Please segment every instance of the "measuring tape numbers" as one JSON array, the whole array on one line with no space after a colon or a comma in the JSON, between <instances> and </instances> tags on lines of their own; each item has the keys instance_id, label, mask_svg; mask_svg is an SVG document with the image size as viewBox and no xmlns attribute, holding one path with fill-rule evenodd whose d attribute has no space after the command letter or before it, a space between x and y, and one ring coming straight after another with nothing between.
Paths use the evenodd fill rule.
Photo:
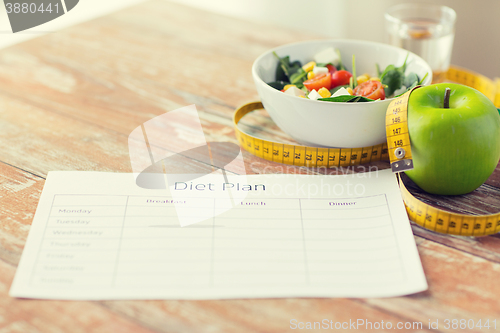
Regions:
<instances>
[{"instance_id":1,"label":"measuring tape numbers","mask_svg":"<svg viewBox=\"0 0 500 333\"><path fill-rule=\"evenodd\" d=\"M410 220L425 228L442 233L464 236L482 236L491 235L500 232L500 213L485 215L468 215L450 212L432 206L423 202L412 195L405 186L403 179L399 176L399 182L403 200Z\"/></svg>"},{"instance_id":2,"label":"measuring tape numbers","mask_svg":"<svg viewBox=\"0 0 500 333\"><path fill-rule=\"evenodd\" d=\"M389 105L386 114L386 133L388 149L388 154L393 172L400 172L413 169L413 162L411 152L411 146L407 121L408 120L407 115L409 97L412 91L418 88L418 86L399 97L394 99Z\"/></svg>"},{"instance_id":3,"label":"measuring tape numbers","mask_svg":"<svg viewBox=\"0 0 500 333\"><path fill-rule=\"evenodd\" d=\"M253 102L242 106L235 111L233 119L236 136L241 146L252 154L270 161L298 166L315 167L340 167L363 164L375 161L389 160L392 171L397 173L408 170L413 169L413 164L407 118L409 97L411 93L416 88L392 100L386 112L386 131L387 143L361 148L322 148L280 143L258 138L242 131L238 126L239 121L247 114L255 110L263 109L262 102ZM402 178L398 176L402 196L409 218L420 226L437 232L465 236L485 236L500 232L500 213L485 215L467 215L450 212L432 206L414 197L407 189ZM488 97L492 100L499 100L494 104L498 107L500 103L500 94L496 93L497 89L492 80L472 72L452 67L447 73L447 78L458 83L468 85L481 91L486 91Z\"/></svg>"},{"instance_id":4,"label":"measuring tape numbers","mask_svg":"<svg viewBox=\"0 0 500 333\"><path fill-rule=\"evenodd\" d=\"M340 167L363 164L375 161L388 160L388 151L386 143L368 147L360 148L327 148L311 147L280 143L257 138L240 130L237 125L243 116L255 110L263 109L262 102L253 102L242 106L235 111L233 119L236 135L240 144L244 149L257 156L265 159L271 161L290 165L312 167Z\"/></svg>"},{"instance_id":5,"label":"measuring tape numbers","mask_svg":"<svg viewBox=\"0 0 500 333\"><path fill-rule=\"evenodd\" d=\"M497 78L496 81L494 81L485 76L475 72L455 66L451 66L447 72L446 75L447 80L469 86L476 89L482 93L490 99L494 104L497 108L500 107L500 79Z\"/></svg>"}]
</instances>

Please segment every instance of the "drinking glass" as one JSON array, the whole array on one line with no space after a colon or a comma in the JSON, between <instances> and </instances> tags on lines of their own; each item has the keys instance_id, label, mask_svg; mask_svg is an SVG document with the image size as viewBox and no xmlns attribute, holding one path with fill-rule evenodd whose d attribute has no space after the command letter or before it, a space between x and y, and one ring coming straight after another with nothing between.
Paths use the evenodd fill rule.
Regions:
<instances>
[{"instance_id":1,"label":"drinking glass","mask_svg":"<svg viewBox=\"0 0 500 333\"><path fill-rule=\"evenodd\" d=\"M415 4L402 4L391 7L385 12L386 34L388 43L408 50L422 57L430 66L433 72L433 83L442 82L446 77L446 73L449 68L455 32L456 13L452 8L437 5L413 3Z\"/></svg>"}]
</instances>

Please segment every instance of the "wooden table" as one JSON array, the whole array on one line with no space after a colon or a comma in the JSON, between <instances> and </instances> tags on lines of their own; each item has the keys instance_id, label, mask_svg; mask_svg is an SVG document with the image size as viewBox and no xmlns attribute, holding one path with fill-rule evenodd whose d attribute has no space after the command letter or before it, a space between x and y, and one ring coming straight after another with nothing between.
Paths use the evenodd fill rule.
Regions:
<instances>
[{"instance_id":1,"label":"wooden table","mask_svg":"<svg viewBox=\"0 0 500 333\"><path fill-rule=\"evenodd\" d=\"M196 104L209 141L236 141L230 118L236 106L258 99L251 76L251 64L259 54L278 45L316 37L287 30L225 17L167 2L155 0L55 33L50 34L0 51L0 306L0 332L283 332L290 331L290 321L311 322L327 319L341 322L360 319L376 322L423 322L422 332L428 332L428 322L439 320L439 331L456 331L444 328L445 319L472 319L476 322L495 319L500 330L500 239L498 235L480 238L465 238L438 234L413 225L413 230L429 285L429 291L405 297L369 299L271 299L192 301L115 301L79 302L12 299L8 292L27 237L47 173L52 170L92 170L118 172L131 172L127 144L128 134L140 124L160 114L187 105ZM439 206L470 213L496 212L500 206L500 170L498 166L495 174L474 194L454 198L430 196L414 191L421 197ZM247 173L276 172L328 172L281 165L263 160L244 152ZM288 140L262 112L250 119L275 140ZM210 167L193 160L171 171L186 173ZM386 169L386 161L371 165ZM480 332L489 330L476 328L461 331ZM356 172L361 170L354 168L341 172ZM246 170L228 170L239 174Z\"/></svg>"}]
</instances>

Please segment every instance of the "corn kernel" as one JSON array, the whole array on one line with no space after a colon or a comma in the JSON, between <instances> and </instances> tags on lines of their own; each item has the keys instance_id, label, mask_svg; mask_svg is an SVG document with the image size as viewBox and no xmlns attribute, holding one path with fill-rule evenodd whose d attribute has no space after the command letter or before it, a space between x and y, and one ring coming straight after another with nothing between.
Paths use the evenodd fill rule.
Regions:
<instances>
[{"instance_id":1,"label":"corn kernel","mask_svg":"<svg viewBox=\"0 0 500 333\"><path fill-rule=\"evenodd\" d=\"M322 98L327 98L331 96L331 94L329 90L324 87L323 87L318 90L318 94L320 94Z\"/></svg>"},{"instance_id":2,"label":"corn kernel","mask_svg":"<svg viewBox=\"0 0 500 333\"><path fill-rule=\"evenodd\" d=\"M302 68L305 72L309 72L312 71L315 66L316 66L316 62L312 61L310 61L310 62L302 66Z\"/></svg>"},{"instance_id":3,"label":"corn kernel","mask_svg":"<svg viewBox=\"0 0 500 333\"><path fill-rule=\"evenodd\" d=\"M297 96L300 98L307 98L305 96L301 95Z\"/></svg>"},{"instance_id":4,"label":"corn kernel","mask_svg":"<svg viewBox=\"0 0 500 333\"><path fill-rule=\"evenodd\" d=\"M369 75L371 74L366 73L362 74L367 77L369 80L371 76Z\"/></svg>"},{"instance_id":5,"label":"corn kernel","mask_svg":"<svg viewBox=\"0 0 500 333\"><path fill-rule=\"evenodd\" d=\"M354 95L354 94L353 90L349 87L347 88L346 89L350 95Z\"/></svg>"},{"instance_id":6,"label":"corn kernel","mask_svg":"<svg viewBox=\"0 0 500 333\"><path fill-rule=\"evenodd\" d=\"M380 81L380 78L376 77L371 77L370 80L377 81L381 82Z\"/></svg>"},{"instance_id":7,"label":"corn kernel","mask_svg":"<svg viewBox=\"0 0 500 333\"><path fill-rule=\"evenodd\" d=\"M316 76L314 72L311 71L307 73L307 79L309 80L315 77Z\"/></svg>"},{"instance_id":8,"label":"corn kernel","mask_svg":"<svg viewBox=\"0 0 500 333\"><path fill-rule=\"evenodd\" d=\"M287 84L289 85L285 85L283 89L285 90L285 91L291 87L296 87L296 86L292 84Z\"/></svg>"},{"instance_id":9,"label":"corn kernel","mask_svg":"<svg viewBox=\"0 0 500 333\"><path fill-rule=\"evenodd\" d=\"M363 83L369 80L369 77L365 75L361 75L357 77L357 83L358 85Z\"/></svg>"}]
</instances>

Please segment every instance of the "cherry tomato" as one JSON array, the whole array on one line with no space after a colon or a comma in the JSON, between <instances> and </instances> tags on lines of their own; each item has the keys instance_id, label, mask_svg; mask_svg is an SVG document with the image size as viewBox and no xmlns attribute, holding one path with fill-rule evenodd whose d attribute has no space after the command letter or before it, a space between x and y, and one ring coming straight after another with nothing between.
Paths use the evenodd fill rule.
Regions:
<instances>
[{"instance_id":1,"label":"cherry tomato","mask_svg":"<svg viewBox=\"0 0 500 333\"><path fill-rule=\"evenodd\" d=\"M332 78L330 74L323 73L311 79L304 81L303 83L309 91L316 90L316 91L323 87L324 87L329 90L331 87Z\"/></svg>"},{"instance_id":2,"label":"cherry tomato","mask_svg":"<svg viewBox=\"0 0 500 333\"><path fill-rule=\"evenodd\" d=\"M332 74L337 71L336 67L331 64L327 64L326 66L328 69L330 74Z\"/></svg>"},{"instance_id":3,"label":"cherry tomato","mask_svg":"<svg viewBox=\"0 0 500 333\"><path fill-rule=\"evenodd\" d=\"M363 96L367 98L375 100L379 99L384 100L385 98L385 93L384 88L381 82L373 80L369 80L369 81L364 82L357 86L354 90L354 95L359 96Z\"/></svg>"},{"instance_id":4,"label":"cherry tomato","mask_svg":"<svg viewBox=\"0 0 500 333\"><path fill-rule=\"evenodd\" d=\"M349 84L349 81L352 76L353 75L349 72L345 70L339 70L331 74L332 78L332 88L334 88L338 86L345 85Z\"/></svg>"}]
</instances>

